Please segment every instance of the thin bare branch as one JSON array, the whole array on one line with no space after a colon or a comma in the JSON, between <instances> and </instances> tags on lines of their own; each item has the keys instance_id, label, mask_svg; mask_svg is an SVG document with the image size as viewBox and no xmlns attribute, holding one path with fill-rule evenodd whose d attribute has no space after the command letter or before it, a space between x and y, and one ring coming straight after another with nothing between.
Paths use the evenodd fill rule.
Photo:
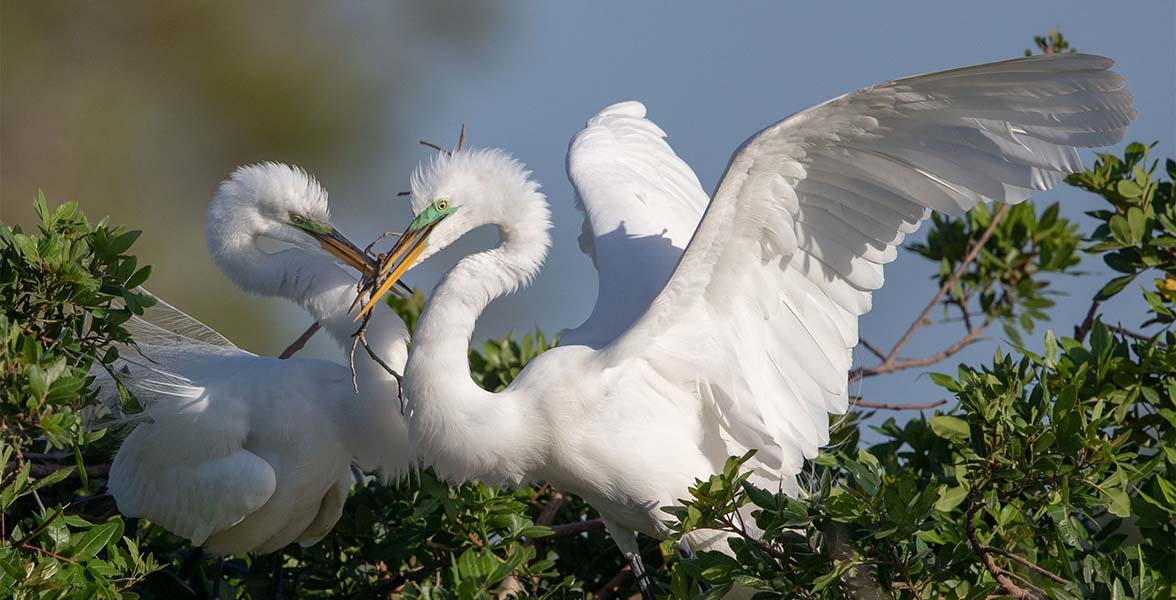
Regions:
<instances>
[{"instance_id":1,"label":"thin bare branch","mask_svg":"<svg viewBox=\"0 0 1176 600\"><path fill-rule=\"evenodd\" d=\"M594 594L594 600L609 600L615 596L621 586L624 584L631 574L631 568L627 563Z\"/></svg>"},{"instance_id":2,"label":"thin bare branch","mask_svg":"<svg viewBox=\"0 0 1176 600\"><path fill-rule=\"evenodd\" d=\"M603 530L604 524L602 518L596 518L587 520L551 526L553 533L540 539L543 541L575 536L585 532Z\"/></svg>"},{"instance_id":3,"label":"thin bare branch","mask_svg":"<svg viewBox=\"0 0 1176 600\"><path fill-rule=\"evenodd\" d=\"M849 377L850 383L864 378L913 368L917 368L931 365L946 359L957 353L966 347L978 341L987 329L988 323L970 331L963 337L939 353L925 357L895 361L893 360L887 361L873 367L860 367L851 371Z\"/></svg>"},{"instance_id":4,"label":"thin bare branch","mask_svg":"<svg viewBox=\"0 0 1176 600\"><path fill-rule=\"evenodd\" d=\"M897 343L893 346L880 366L884 366L894 362L900 350L908 343L915 333L927 319L931 312L940 302L957 282L970 265L974 262L983 247L1009 210L1009 204L1002 204L998 210L994 213L988 226L956 269L942 285L935 295L909 327Z\"/></svg>"},{"instance_id":5,"label":"thin bare branch","mask_svg":"<svg viewBox=\"0 0 1176 600\"><path fill-rule=\"evenodd\" d=\"M466 142L466 125L463 123L461 126L460 130L458 143L456 149L459 152L464 150Z\"/></svg>"},{"instance_id":6,"label":"thin bare branch","mask_svg":"<svg viewBox=\"0 0 1176 600\"><path fill-rule=\"evenodd\" d=\"M49 475L63 468L67 468L72 465L49 464L37 463L30 463L30 475L36 478L41 478ZM87 477L104 478L109 475L110 467L110 463L101 463L85 466Z\"/></svg>"},{"instance_id":7,"label":"thin bare branch","mask_svg":"<svg viewBox=\"0 0 1176 600\"><path fill-rule=\"evenodd\" d=\"M863 337L860 341L861 345L874 355L880 360L885 360L886 358L885 354Z\"/></svg>"},{"instance_id":8,"label":"thin bare branch","mask_svg":"<svg viewBox=\"0 0 1176 600\"><path fill-rule=\"evenodd\" d=\"M436 143L429 141L425 139L420 139L418 143L425 146L436 150L447 155L451 156L452 152Z\"/></svg>"},{"instance_id":9,"label":"thin bare branch","mask_svg":"<svg viewBox=\"0 0 1176 600\"><path fill-rule=\"evenodd\" d=\"M1064 585L1070 583L1068 580L1046 569L1037 565L1025 558L1009 551L1000 548L988 546L981 546L985 552L996 553L1022 565L1023 566L1056 582Z\"/></svg>"},{"instance_id":10,"label":"thin bare branch","mask_svg":"<svg viewBox=\"0 0 1176 600\"><path fill-rule=\"evenodd\" d=\"M303 348L308 341L314 336L321 327L321 324L317 321L315 321L277 357L280 359L288 359Z\"/></svg>"},{"instance_id":11,"label":"thin bare branch","mask_svg":"<svg viewBox=\"0 0 1176 600\"><path fill-rule=\"evenodd\" d=\"M851 404L862 408L888 410L925 410L941 406L947 403L947 400L942 399L932 402L917 404L882 403L866 401L858 399L856 400L851 400Z\"/></svg>"},{"instance_id":12,"label":"thin bare branch","mask_svg":"<svg viewBox=\"0 0 1176 600\"><path fill-rule=\"evenodd\" d=\"M400 237L401 233L394 231L386 231L375 239L364 248L364 252L369 254L374 246L390 236ZM411 194L411 191L397 195L403 195Z\"/></svg>"},{"instance_id":13,"label":"thin bare branch","mask_svg":"<svg viewBox=\"0 0 1176 600\"><path fill-rule=\"evenodd\" d=\"M1040 596L1020 586L1005 574L1004 570L997 566L990 553L986 550L986 546L981 544L976 534L975 525L973 521L979 505L974 498L969 498L971 504L965 516L964 525L970 546L980 559L985 568L997 581L1008 595L1013 598L1028 600L1039 600Z\"/></svg>"},{"instance_id":14,"label":"thin bare branch","mask_svg":"<svg viewBox=\"0 0 1176 600\"><path fill-rule=\"evenodd\" d=\"M549 502L541 510L534 523L543 526L550 526L559 509L564 504L565 498L564 494L560 492L555 492Z\"/></svg>"},{"instance_id":15,"label":"thin bare branch","mask_svg":"<svg viewBox=\"0 0 1176 600\"><path fill-rule=\"evenodd\" d=\"M1074 339L1079 342L1083 342L1086 336L1093 326L1094 319L1101 303L1097 300L1093 300L1084 319L1081 324L1075 327L1074 334Z\"/></svg>"},{"instance_id":16,"label":"thin bare branch","mask_svg":"<svg viewBox=\"0 0 1176 600\"><path fill-rule=\"evenodd\" d=\"M1154 336L1148 336L1148 335L1133 331L1120 326L1107 325L1108 329L1123 336L1142 341L1152 341Z\"/></svg>"}]
</instances>

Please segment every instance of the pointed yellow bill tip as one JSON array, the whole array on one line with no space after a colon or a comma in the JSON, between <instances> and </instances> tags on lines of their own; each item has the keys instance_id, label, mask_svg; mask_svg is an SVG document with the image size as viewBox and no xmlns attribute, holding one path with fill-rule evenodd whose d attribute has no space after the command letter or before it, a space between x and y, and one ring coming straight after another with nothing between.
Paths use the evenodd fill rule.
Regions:
<instances>
[{"instance_id":1,"label":"pointed yellow bill tip","mask_svg":"<svg viewBox=\"0 0 1176 600\"><path fill-rule=\"evenodd\" d=\"M415 263L418 257L424 252L426 245L422 243L418 243L412 247L408 254L396 267L373 296L369 300L354 319L354 321L358 321L379 302L383 296Z\"/></svg>"}]
</instances>

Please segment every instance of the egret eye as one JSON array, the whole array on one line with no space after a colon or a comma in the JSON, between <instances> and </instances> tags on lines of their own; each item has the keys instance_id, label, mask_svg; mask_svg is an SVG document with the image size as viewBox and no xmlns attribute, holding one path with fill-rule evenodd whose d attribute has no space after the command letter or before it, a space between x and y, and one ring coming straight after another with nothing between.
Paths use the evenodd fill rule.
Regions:
<instances>
[{"instance_id":1,"label":"egret eye","mask_svg":"<svg viewBox=\"0 0 1176 600\"><path fill-rule=\"evenodd\" d=\"M291 222L296 225L301 225L305 223L305 219L302 215L294 214L290 218Z\"/></svg>"},{"instance_id":2,"label":"egret eye","mask_svg":"<svg viewBox=\"0 0 1176 600\"><path fill-rule=\"evenodd\" d=\"M435 209L439 211L443 211L447 209L449 205L448 199L438 199L434 204Z\"/></svg>"}]
</instances>

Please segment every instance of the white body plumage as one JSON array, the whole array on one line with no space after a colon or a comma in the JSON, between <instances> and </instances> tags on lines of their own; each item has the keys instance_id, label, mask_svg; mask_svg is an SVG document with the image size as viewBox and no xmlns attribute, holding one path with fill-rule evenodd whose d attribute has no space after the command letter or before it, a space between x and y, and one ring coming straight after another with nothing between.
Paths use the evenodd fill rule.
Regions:
<instances>
[{"instance_id":1,"label":"white body plumage","mask_svg":"<svg viewBox=\"0 0 1176 600\"><path fill-rule=\"evenodd\" d=\"M350 465L354 462L389 479L399 477L414 465L397 397L397 381L371 360L357 361L360 394L354 393L350 368L327 360L263 358L239 349L204 326L165 305L164 319L137 320L131 325L143 356L126 359L124 379L145 405L142 420L123 443L113 462L108 486L123 514L147 518L217 555L275 551L295 541L307 546L322 538L338 519L353 480ZM240 288L255 294L284 297L301 305L348 351L354 326L348 313L358 280L323 251L336 234L330 227L326 192L304 172L275 163L243 167L221 186L209 210L207 225L208 246L216 263ZM407 328L387 306L381 304L366 333L370 345L392 368L402 370L406 359ZM258 243L265 238L291 247L271 253Z\"/></svg>"},{"instance_id":2,"label":"white body plumage","mask_svg":"<svg viewBox=\"0 0 1176 600\"><path fill-rule=\"evenodd\" d=\"M614 105L595 116L571 144L567 167L586 217L581 246L591 254L600 274L599 302L587 322L564 337L560 347L538 357L500 394L480 390L466 374L466 353L476 318L490 301L526 283L539 269L548 247L549 210L529 172L503 152L478 150L437 157L414 176L412 200L428 244L421 261L471 230L490 223L501 229L502 245L464 258L442 280L421 317L406 369L410 435L424 457L449 479L512 483L542 479L585 497L601 513L623 552L635 557L634 531L664 536L662 507L676 503L693 481L716 472L728 456L759 450L750 464L758 484L795 493L797 474L828 440L828 414L845 412L849 402L847 377L858 324L901 242L935 209L959 215L981 201L1019 202L1081 168L1076 148L1118 143L1135 114L1123 80L1103 57L1073 54L1021 59L896 80L854 92L793 115L751 137L736 151L713 197L708 196L637 102Z\"/></svg>"}]
</instances>

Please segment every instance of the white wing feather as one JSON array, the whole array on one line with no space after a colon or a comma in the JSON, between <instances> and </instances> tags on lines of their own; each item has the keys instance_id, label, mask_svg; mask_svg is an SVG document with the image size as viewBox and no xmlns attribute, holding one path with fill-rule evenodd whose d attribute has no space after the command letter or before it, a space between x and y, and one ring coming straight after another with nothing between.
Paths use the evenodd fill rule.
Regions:
<instances>
[{"instance_id":1,"label":"white wing feather","mask_svg":"<svg viewBox=\"0 0 1176 600\"><path fill-rule=\"evenodd\" d=\"M273 494L277 483L273 466L244 447L251 430L249 403L231 390L207 389L176 372L214 373L238 357L233 352L211 348L203 353L169 347L141 346L147 358L126 360L121 366L124 381L145 405L144 415L152 420L135 428L124 440L112 464L107 487L124 515L147 518L200 546L213 534L226 530L263 506Z\"/></svg>"},{"instance_id":2,"label":"white wing feather","mask_svg":"<svg viewBox=\"0 0 1176 600\"><path fill-rule=\"evenodd\" d=\"M157 302L152 307L145 309L143 316L133 316L124 326L137 343L158 346L173 344L179 344L187 346L209 346L234 349L238 347L215 330L173 306L157 296L150 294ZM138 288L138 291L150 293L144 288Z\"/></svg>"},{"instance_id":3,"label":"white wing feather","mask_svg":"<svg viewBox=\"0 0 1176 600\"><path fill-rule=\"evenodd\" d=\"M1019 202L1082 168L1075 148L1113 144L1123 139L1126 125L1136 115L1122 76L1108 70L1113 62L1098 56L1069 54L1019 59L892 81L851 93L789 117L753 136L734 154L712 202L668 284L638 321L603 352L616 372L643 371L647 389L673 395L683 410L710 420L734 456L755 447L761 472L791 476L828 441L828 414L846 411L851 352L858 342L858 317L870 309L871 292L883 285L883 265L894 259L897 245L935 209L958 215L982 201Z\"/></svg>"},{"instance_id":4,"label":"white wing feather","mask_svg":"<svg viewBox=\"0 0 1176 600\"><path fill-rule=\"evenodd\" d=\"M567 165L569 178L576 189L577 207L585 214L579 247L592 258L599 275L598 297L591 316L576 329L561 333L561 343L598 347L608 343L633 323L663 288L695 230L709 200L693 171L672 151L659 127L645 118L645 108L640 102L631 101L610 105L591 118L570 144Z\"/></svg>"},{"instance_id":5,"label":"white wing feather","mask_svg":"<svg viewBox=\"0 0 1176 600\"><path fill-rule=\"evenodd\" d=\"M123 442L113 461L107 487L124 515L147 518L219 555L250 551L269 552L297 540L305 544L314 543L334 525L351 482L350 464L352 453L341 440L338 409L352 402L349 369L333 362L308 359L278 360L229 349L139 346L144 356L122 364L129 386L146 405L139 424Z\"/></svg>"}]
</instances>

